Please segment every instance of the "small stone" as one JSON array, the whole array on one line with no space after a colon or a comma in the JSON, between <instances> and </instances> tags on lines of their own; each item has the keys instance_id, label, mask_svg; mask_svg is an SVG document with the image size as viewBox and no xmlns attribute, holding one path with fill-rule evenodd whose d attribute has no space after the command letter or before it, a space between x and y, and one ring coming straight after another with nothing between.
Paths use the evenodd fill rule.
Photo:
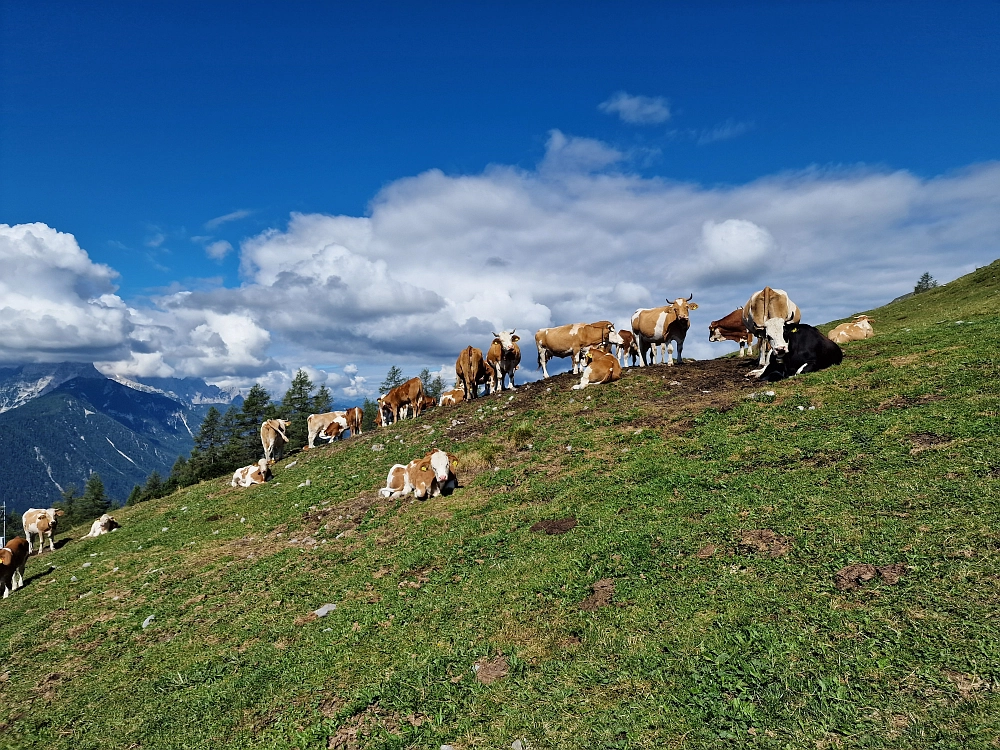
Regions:
<instances>
[{"instance_id":1,"label":"small stone","mask_svg":"<svg viewBox=\"0 0 1000 750\"><path fill-rule=\"evenodd\" d=\"M318 617L324 617L328 614L337 609L336 604L325 604L318 609L313 612Z\"/></svg>"},{"instance_id":2,"label":"small stone","mask_svg":"<svg viewBox=\"0 0 1000 750\"><path fill-rule=\"evenodd\" d=\"M82 565L83 568L87 568L91 566L92 563L88 562Z\"/></svg>"},{"instance_id":3,"label":"small stone","mask_svg":"<svg viewBox=\"0 0 1000 750\"><path fill-rule=\"evenodd\" d=\"M569 452L573 451L572 450L572 445L567 445L566 447L566 451Z\"/></svg>"},{"instance_id":4,"label":"small stone","mask_svg":"<svg viewBox=\"0 0 1000 750\"><path fill-rule=\"evenodd\" d=\"M800 405L796 408L800 411L804 411L805 409L805 407L801 405Z\"/></svg>"},{"instance_id":5,"label":"small stone","mask_svg":"<svg viewBox=\"0 0 1000 750\"><path fill-rule=\"evenodd\" d=\"M162 527L161 532L167 532L169 528L170 527Z\"/></svg>"},{"instance_id":6,"label":"small stone","mask_svg":"<svg viewBox=\"0 0 1000 750\"><path fill-rule=\"evenodd\" d=\"M149 615L142 623L142 628L145 629L150 625L155 618L155 615Z\"/></svg>"},{"instance_id":7,"label":"small stone","mask_svg":"<svg viewBox=\"0 0 1000 750\"><path fill-rule=\"evenodd\" d=\"M70 580L72 582L78 581L76 576L72 576Z\"/></svg>"},{"instance_id":8,"label":"small stone","mask_svg":"<svg viewBox=\"0 0 1000 750\"><path fill-rule=\"evenodd\" d=\"M291 468L297 464L297 460L291 462L285 466L286 469L290 469Z\"/></svg>"},{"instance_id":9,"label":"small stone","mask_svg":"<svg viewBox=\"0 0 1000 750\"><path fill-rule=\"evenodd\" d=\"M379 452L384 450L384 445L380 444L373 444L371 448L372 452Z\"/></svg>"},{"instance_id":10,"label":"small stone","mask_svg":"<svg viewBox=\"0 0 1000 750\"><path fill-rule=\"evenodd\" d=\"M240 522L242 524L246 522L246 518L245 517L241 517Z\"/></svg>"},{"instance_id":11,"label":"small stone","mask_svg":"<svg viewBox=\"0 0 1000 750\"><path fill-rule=\"evenodd\" d=\"M511 750L524 750L524 746L521 740L515 740L511 746Z\"/></svg>"}]
</instances>

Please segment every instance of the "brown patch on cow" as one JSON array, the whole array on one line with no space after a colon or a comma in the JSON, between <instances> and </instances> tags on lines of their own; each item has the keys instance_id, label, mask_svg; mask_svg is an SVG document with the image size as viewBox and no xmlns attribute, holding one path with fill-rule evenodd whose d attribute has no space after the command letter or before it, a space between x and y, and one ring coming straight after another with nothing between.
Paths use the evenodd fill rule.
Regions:
<instances>
[{"instance_id":1,"label":"brown patch on cow","mask_svg":"<svg viewBox=\"0 0 1000 750\"><path fill-rule=\"evenodd\" d=\"M706 559L711 558L715 554L717 550L716 546L712 544L708 544L696 553L696 556L700 559Z\"/></svg>"},{"instance_id":2,"label":"brown patch on cow","mask_svg":"<svg viewBox=\"0 0 1000 750\"><path fill-rule=\"evenodd\" d=\"M487 657L483 657L476 661L474 667L477 681L485 685L489 685L496 681L505 677L509 674L509 666L506 658L502 653L491 660Z\"/></svg>"},{"instance_id":3,"label":"brown patch on cow","mask_svg":"<svg viewBox=\"0 0 1000 750\"><path fill-rule=\"evenodd\" d=\"M952 442L951 438L931 433L916 433L909 436L913 446L910 451L910 455L914 455L923 451L937 448Z\"/></svg>"},{"instance_id":4,"label":"brown patch on cow","mask_svg":"<svg viewBox=\"0 0 1000 750\"><path fill-rule=\"evenodd\" d=\"M869 564L854 564L844 567L834 575L834 584L838 591L852 591L858 589L864 584L880 576L888 585L895 585L907 571L905 564L897 563L879 567Z\"/></svg>"},{"instance_id":5,"label":"brown patch on cow","mask_svg":"<svg viewBox=\"0 0 1000 750\"><path fill-rule=\"evenodd\" d=\"M967 701L972 699L975 693L984 690L989 689L990 685L975 675L967 675L960 672L945 669L941 671L955 686L958 691L961 698Z\"/></svg>"},{"instance_id":6,"label":"brown patch on cow","mask_svg":"<svg viewBox=\"0 0 1000 750\"><path fill-rule=\"evenodd\" d=\"M539 521L530 527L530 530L534 532L543 532L547 535L559 535L564 534L577 526L578 522L575 517L571 516L566 518L545 520Z\"/></svg>"},{"instance_id":7,"label":"brown patch on cow","mask_svg":"<svg viewBox=\"0 0 1000 750\"><path fill-rule=\"evenodd\" d=\"M786 555L792 547L792 538L782 536L769 529L760 529L741 532L740 547L753 553L766 554L773 558Z\"/></svg>"},{"instance_id":8,"label":"brown patch on cow","mask_svg":"<svg viewBox=\"0 0 1000 750\"><path fill-rule=\"evenodd\" d=\"M610 606L614 597L615 589L614 579L606 578L597 581L592 586L593 593L584 599L579 606L581 610L588 611L593 611L601 607Z\"/></svg>"}]
</instances>

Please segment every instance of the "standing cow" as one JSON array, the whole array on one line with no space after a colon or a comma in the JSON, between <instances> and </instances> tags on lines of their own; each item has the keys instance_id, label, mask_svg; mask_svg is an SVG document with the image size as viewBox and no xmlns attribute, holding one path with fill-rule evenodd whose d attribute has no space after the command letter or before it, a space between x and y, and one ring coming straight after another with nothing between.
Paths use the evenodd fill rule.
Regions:
<instances>
[{"instance_id":1,"label":"standing cow","mask_svg":"<svg viewBox=\"0 0 1000 750\"><path fill-rule=\"evenodd\" d=\"M341 433L349 429L346 411L334 411L320 414L310 414L307 419L307 445L305 449L315 448L315 439L320 438L331 441L341 436Z\"/></svg>"},{"instance_id":2,"label":"standing cow","mask_svg":"<svg viewBox=\"0 0 1000 750\"><path fill-rule=\"evenodd\" d=\"M734 341L740 343L739 356L744 357L744 346L748 355L752 353L753 335L747 328L743 321L743 309L737 309L721 319L709 323L710 342Z\"/></svg>"},{"instance_id":3,"label":"standing cow","mask_svg":"<svg viewBox=\"0 0 1000 750\"><path fill-rule=\"evenodd\" d=\"M842 362L843 354L839 346L824 335L815 327L800 323L789 323L784 325L782 335L786 345L781 351L776 348L761 376L764 380L775 381L796 375L820 370Z\"/></svg>"},{"instance_id":4,"label":"standing cow","mask_svg":"<svg viewBox=\"0 0 1000 750\"><path fill-rule=\"evenodd\" d=\"M535 335L536 346L538 351L538 366L542 369L544 378L549 377L546 364L552 357L572 357L573 374L579 374L583 367L582 358L587 348L612 344L619 345L624 343L610 321L599 321L591 324L580 323L540 329Z\"/></svg>"},{"instance_id":5,"label":"standing cow","mask_svg":"<svg viewBox=\"0 0 1000 750\"><path fill-rule=\"evenodd\" d=\"M632 315L631 324L638 348L640 364L646 366L648 355L652 346L663 344L666 348L666 365L673 366L669 344L675 341L677 349L677 365L682 364L682 352L684 340L690 325L690 311L698 308L697 303L691 302L693 294L686 298L678 298L668 305L650 309L639 309ZM653 364L653 356L647 364Z\"/></svg>"},{"instance_id":6,"label":"standing cow","mask_svg":"<svg viewBox=\"0 0 1000 750\"><path fill-rule=\"evenodd\" d=\"M346 418L348 427L352 437L354 437L362 434L362 430L364 415L362 408L356 406L346 410Z\"/></svg>"},{"instance_id":7,"label":"standing cow","mask_svg":"<svg viewBox=\"0 0 1000 750\"><path fill-rule=\"evenodd\" d=\"M288 442L286 431L289 424L289 420L279 419L268 419L261 424L260 433L265 460L270 464L281 458L285 446Z\"/></svg>"},{"instance_id":8,"label":"standing cow","mask_svg":"<svg viewBox=\"0 0 1000 750\"><path fill-rule=\"evenodd\" d=\"M43 509L30 508L22 516L22 524L28 543L29 554L34 550L31 543L32 535L37 535L39 539L39 545L38 554L40 555L43 550L46 538L50 546L50 551L54 551L53 538L55 534L59 516L64 516L64 511L53 508Z\"/></svg>"},{"instance_id":9,"label":"standing cow","mask_svg":"<svg viewBox=\"0 0 1000 750\"><path fill-rule=\"evenodd\" d=\"M630 357L632 366L635 366L639 353L634 334L631 331L625 330L616 331L622 340L622 344L615 344L616 354L622 367L626 367L626 362Z\"/></svg>"},{"instance_id":10,"label":"standing cow","mask_svg":"<svg viewBox=\"0 0 1000 750\"><path fill-rule=\"evenodd\" d=\"M769 363L772 352L783 355L787 350L787 343L784 337L785 324L798 323L801 319L801 311L783 290L766 287L762 290L753 294L743 308L742 317L745 327L760 339L759 348L759 368L746 373L746 377L761 377Z\"/></svg>"},{"instance_id":11,"label":"standing cow","mask_svg":"<svg viewBox=\"0 0 1000 750\"><path fill-rule=\"evenodd\" d=\"M456 362L456 379L463 391L464 400L479 398L479 385L489 386L490 381L490 371L484 360L481 350L468 345L460 354Z\"/></svg>"},{"instance_id":12,"label":"standing cow","mask_svg":"<svg viewBox=\"0 0 1000 750\"><path fill-rule=\"evenodd\" d=\"M506 390L505 381L509 376L511 390L515 388L514 379L514 374L521 361L521 352L516 342L520 339L514 332L513 328L510 332L502 331L498 334L494 332L494 339L486 355L486 365L489 370L490 382L489 387L491 393L501 390Z\"/></svg>"},{"instance_id":13,"label":"standing cow","mask_svg":"<svg viewBox=\"0 0 1000 750\"><path fill-rule=\"evenodd\" d=\"M25 565L30 552L29 543L23 537L16 537L8 542L0 551L0 590L3 590L3 598L7 599L10 593L24 585L24 575Z\"/></svg>"}]
</instances>

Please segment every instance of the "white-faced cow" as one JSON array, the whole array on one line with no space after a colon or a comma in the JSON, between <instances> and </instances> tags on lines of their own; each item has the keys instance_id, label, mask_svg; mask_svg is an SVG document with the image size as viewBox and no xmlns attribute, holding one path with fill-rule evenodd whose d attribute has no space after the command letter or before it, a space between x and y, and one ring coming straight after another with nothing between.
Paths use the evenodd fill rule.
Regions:
<instances>
[{"instance_id":1,"label":"white-faced cow","mask_svg":"<svg viewBox=\"0 0 1000 750\"><path fill-rule=\"evenodd\" d=\"M243 467L236 470L231 481L231 487L248 487L258 484L263 484L273 477L267 458L262 458L255 464Z\"/></svg>"},{"instance_id":2,"label":"white-faced cow","mask_svg":"<svg viewBox=\"0 0 1000 750\"><path fill-rule=\"evenodd\" d=\"M651 345L662 344L667 347L666 358L666 365L673 365L669 346L670 342L676 342L677 350L677 364L682 364L682 352L684 340L690 325L689 311L699 308L697 304L692 302L693 294L687 298L679 298L665 306L649 309L639 309L633 315L631 321L632 330L635 336L641 365L645 366ZM653 364L653 356L647 364Z\"/></svg>"},{"instance_id":3,"label":"white-faced cow","mask_svg":"<svg viewBox=\"0 0 1000 750\"><path fill-rule=\"evenodd\" d=\"M597 347L593 347L586 352L585 359L586 365L581 376L581 382L571 387L576 390L580 390L591 384L600 384L612 382L621 378L622 370L621 365L616 357Z\"/></svg>"},{"instance_id":4,"label":"white-faced cow","mask_svg":"<svg viewBox=\"0 0 1000 750\"><path fill-rule=\"evenodd\" d=\"M709 325L710 334L709 341L714 342L732 341L740 343L739 356L744 357L744 346L747 354L751 354L754 337L743 322L743 310L738 308L720 320L712 321Z\"/></svg>"},{"instance_id":5,"label":"white-faced cow","mask_svg":"<svg viewBox=\"0 0 1000 750\"><path fill-rule=\"evenodd\" d=\"M39 545L38 554L40 555L43 550L46 538L50 546L50 551L54 551L53 539L59 517L64 515L64 511L53 508L43 509L30 508L22 516L22 525L28 542L29 554L33 551L32 541L32 535L37 535L39 539Z\"/></svg>"},{"instance_id":6,"label":"white-faced cow","mask_svg":"<svg viewBox=\"0 0 1000 750\"><path fill-rule=\"evenodd\" d=\"M490 370L487 366L481 351L477 348L468 345L459 355L456 362L456 378L463 391L464 399L468 400L478 398L480 385L488 387L491 381Z\"/></svg>"},{"instance_id":7,"label":"white-faced cow","mask_svg":"<svg viewBox=\"0 0 1000 750\"><path fill-rule=\"evenodd\" d=\"M874 330L872 326L872 319L865 315L855 315L853 321L839 325L833 329L828 334L828 338L832 341L838 344L842 344L858 340L862 340L874 336Z\"/></svg>"},{"instance_id":8,"label":"white-faced cow","mask_svg":"<svg viewBox=\"0 0 1000 750\"><path fill-rule=\"evenodd\" d=\"M286 433L289 422L283 419L268 419L263 422L260 429L260 434L265 458L269 464L281 459L284 448L288 441Z\"/></svg>"},{"instance_id":9,"label":"white-faced cow","mask_svg":"<svg viewBox=\"0 0 1000 750\"><path fill-rule=\"evenodd\" d=\"M514 374L521 361L521 353L517 343L520 337L514 334L515 328L510 331L502 331L498 334L494 332L494 338L485 358L490 378L489 388L491 393L501 390L507 390L505 382L509 376L511 390L515 388L514 379Z\"/></svg>"},{"instance_id":10,"label":"white-faced cow","mask_svg":"<svg viewBox=\"0 0 1000 750\"><path fill-rule=\"evenodd\" d=\"M111 532L121 527L113 516L105 513L99 518L93 522L89 532L80 539L93 538Z\"/></svg>"},{"instance_id":11,"label":"white-faced cow","mask_svg":"<svg viewBox=\"0 0 1000 750\"><path fill-rule=\"evenodd\" d=\"M747 377L761 377L773 352L783 354L787 351L787 343L784 338L784 328L786 323L798 323L801 319L801 311L783 290L766 288L753 294L744 306L742 314L743 322L747 329L760 339L759 346L759 367L747 373Z\"/></svg>"},{"instance_id":12,"label":"white-faced cow","mask_svg":"<svg viewBox=\"0 0 1000 750\"><path fill-rule=\"evenodd\" d=\"M393 499L402 497L412 492L416 498L421 499L438 496L457 487L458 483L454 470L458 465L457 458L439 449L434 449L423 457L415 459L406 465L396 464L389 470L386 486L378 491L380 496Z\"/></svg>"},{"instance_id":13,"label":"white-faced cow","mask_svg":"<svg viewBox=\"0 0 1000 750\"><path fill-rule=\"evenodd\" d=\"M765 380L775 381L796 375L820 370L842 362L843 354L839 346L824 335L815 327L800 323L789 323L784 325L782 334L785 345L780 351L777 347L760 377Z\"/></svg>"},{"instance_id":14,"label":"white-faced cow","mask_svg":"<svg viewBox=\"0 0 1000 750\"><path fill-rule=\"evenodd\" d=\"M544 377L549 377L546 366L548 361L555 357L572 357L573 373L578 375L582 368L582 356L589 347L613 344L618 345L624 343L610 321L599 321L591 324L580 323L540 329L535 335L536 346L538 351L538 365L542 369Z\"/></svg>"}]
</instances>

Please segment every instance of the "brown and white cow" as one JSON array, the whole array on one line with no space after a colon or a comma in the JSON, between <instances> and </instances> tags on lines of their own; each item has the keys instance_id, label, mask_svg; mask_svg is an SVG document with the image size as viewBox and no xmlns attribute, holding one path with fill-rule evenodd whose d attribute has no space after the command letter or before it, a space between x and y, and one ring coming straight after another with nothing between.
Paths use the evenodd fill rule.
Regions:
<instances>
[{"instance_id":1,"label":"brown and white cow","mask_svg":"<svg viewBox=\"0 0 1000 750\"><path fill-rule=\"evenodd\" d=\"M454 470L458 467L457 458L439 449L433 449L429 453L405 465L395 464L388 473L386 487L379 490L380 497L396 499L412 492L417 499L440 496L444 491L453 490L459 484Z\"/></svg>"},{"instance_id":2,"label":"brown and white cow","mask_svg":"<svg viewBox=\"0 0 1000 750\"><path fill-rule=\"evenodd\" d=\"M839 325L833 329L828 334L828 338L835 343L842 344L852 341L861 340L874 336L874 330L872 324L873 320L866 315L855 315L853 321Z\"/></svg>"},{"instance_id":3,"label":"brown and white cow","mask_svg":"<svg viewBox=\"0 0 1000 750\"><path fill-rule=\"evenodd\" d=\"M456 405L464 400L464 392L462 388L454 388L441 394L439 401L439 406L451 406Z\"/></svg>"},{"instance_id":4,"label":"brown and white cow","mask_svg":"<svg viewBox=\"0 0 1000 750\"><path fill-rule=\"evenodd\" d=\"M27 510L22 516L22 523L29 546L29 555L33 550L31 539L33 534L39 536L39 547L38 554L40 555L44 547L45 539L49 541L50 551L54 551L53 537L56 531L58 517L63 516L64 511L53 508L43 509L32 509Z\"/></svg>"},{"instance_id":5,"label":"brown and white cow","mask_svg":"<svg viewBox=\"0 0 1000 750\"><path fill-rule=\"evenodd\" d=\"M243 467L236 470L231 481L231 487L248 487L258 484L263 484L273 477L267 458L262 458L255 464Z\"/></svg>"},{"instance_id":6,"label":"brown and white cow","mask_svg":"<svg viewBox=\"0 0 1000 750\"><path fill-rule=\"evenodd\" d=\"M670 343L675 341L677 349L677 364L682 364L682 351L685 338L690 325L690 311L698 308L697 303L691 302L693 294L686 298L678 298L668 305L656 308L636 310L631 319L631 327L636 339L640 364L646 366L647 355L654 345L664 345L666 349L665 353L666 365L673 366L671 354ZM647 364L654 364L655 353Z\"/></svg>"},{"instance_id":7,"label":"brown and white cow","mask_svg":"<svg viewBox=\"0 0 1000 750\"><path fill-rule=\"evenodd\" d=\"M288 441L286 431L289 424L288 420L280 419L268 419L261 424L260 433L265 458L269 464L281 459L285 445Z\"/></svg>"},{"instance_id":8,"label":"brown and white cow","mask_svg":"<svg viewBox=\"0 0 1000 750\"><path fill-rule=\"evenodd\" d=\"M93 538L110 532L121 527L113 516L105 513L98 519L93 522L89 533L80 538L82 539Z\"/></svg>"},{"instance_id":9,"label":"brown and white cow","mask_svg":"<svg viewBox=\"0 0 1000 750\"><path fill-rule=\"evenodd\" d=\"M479 398L479 385L490 386L490 370L487 366L481 351L477 348L468 345L459 355L456 361L456 374L457 384L462 388L464 400Z\"/></svg>"},{"instance_id":10,"label":"brown and white cow","mask_svg":"<svg viewBox=\"0 0 1000 750\"><path fill-rule=\"evenodd\" d=\"M16 537L8 542L5 547L0 548L0 587L3 591L3 598L8 598L10 593L24 585L23 579L26 561L30 553L30 546L28 541L21 537Z\"/></svg>"},{"instance_id":11,"label":"brown and white cow","mask_svg":"<svg viewBox=\"0 0 1000 750\"><path fill-rule=\"evenodd\" d=\"M487 367L490 371L490 379L489 388L491 393L501 390L506 390L505 381L509 376L511 390L515 388L514 379L514 374L521 361L521 352L516 342L520 339L515 333L516 328L509 331L502 331L498 334L494 332L494 338L485 358Z\"/></svg>"},{"instance_id":12,"label":"brown and white cow","mask_svg":"<svg viewBox=\"0 0 1000 750\"><path fill-rule=\"evenodd\" d=\"M362 434L362 430L364 415L362 408L356 406L346 410L346 417L349 430L350 429L352 437Z\"/></svg>"},{"instance_id":13,"label":"brown and white cow","mask_svg":"<svg viewBox=\"0 0 1000 750\"><path fill-rule=\"evenodd\" d=\"M616 355L623 367L627 366L625 361L631 358L631 365L635 366L639 353L634 334L628 330L621 330L616 331L622 340L622 344L615 344Z\"/></svg>"},{"instance_id":14,"label":"brown and white cow","mask_svg":"<svg viewBox=\"0 0 1000 750\"><path fill-rule=\"evenodd\" d=\"M737 309L721 319L709 323L710 342L734 341L739 343L739 357L745 357L744 347L748 355L752 353L753 335L747 328L743 321L743 309Z\"/></svg>"},{"instance_id":15,"label":"brown and white cow","mask_svg":"<svg viewBox=\"0 0 1000 750\"><path fill-rule=\"evenodd\" d=\"M393 423L399 420L407 411L412 412L414 419L420 414L426 404L426 395L423 390L423 385L419 378L415 377L392 389L378 400L378 404L380 415L379 425L388 426L390 415Z\"/></svg>"},{"instance_id":16,"label":"brown and white cow","mask_svg":"<svg viewBox=\"0 0 1000 750\"><path fill-rule=\"evenodd\" d=\"M307 419L308 439L306 449L314 448L316 437L331 441L341 436L349 427L346 411L333 411L319 414L310 414Z\"/></svg>"},{"instance_id":17,"label":"brown and white cow","mask_svg":"<svg viewBox=\"0 0 1000 750\"><path fill-rule=\"evenodd\" d=\"M548 361L555 357L571 357L574 375L582 370L582 356L588 348L607 344L619 345L624 342L610 321L599 321L593 324L579 323L540 329L535 334L536 347L538 351L538 366L542 369L544 377L549 377L546 366Z\"/></svg>"},{"instance_id":18,"label":"brown and white cow","mask_svg":"<svg viewBox=\"0 0 1000 750\"><path fill-rule=\"evenodd\" d=\"M621 378L622 370L621 365L616 357L598 348L594 347L588 350L585 356L586 365L583 371L580 382L571 388L578 390L582 389L591 384L599 384L612 382Z\"/></svg>"},{"instance_id":19,"label":"brown and white cow","mask_svg":"<svg viewBox=\"0 0 1000 750\"><path fill-rule=\"evenodd\" d=\"M743 307L742 318L745 327L759 339L759 368L746 373L746 377L761 377L770 360L773 351L782 356L787 352L788 346L784 336L784 325L801 322L801 311L790 299L785 291L767 286L760 291L754 293Z\"/></svg>"}]
</instances>

